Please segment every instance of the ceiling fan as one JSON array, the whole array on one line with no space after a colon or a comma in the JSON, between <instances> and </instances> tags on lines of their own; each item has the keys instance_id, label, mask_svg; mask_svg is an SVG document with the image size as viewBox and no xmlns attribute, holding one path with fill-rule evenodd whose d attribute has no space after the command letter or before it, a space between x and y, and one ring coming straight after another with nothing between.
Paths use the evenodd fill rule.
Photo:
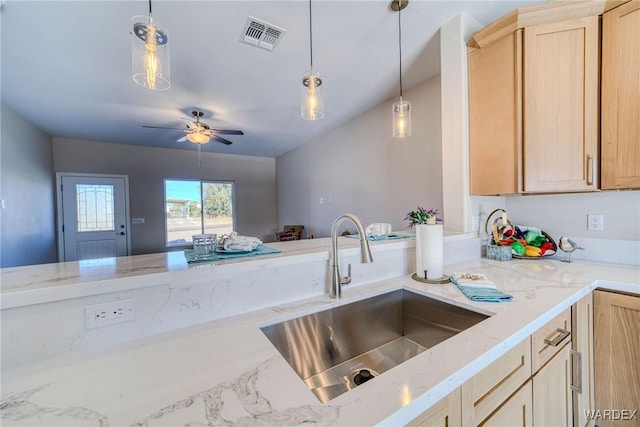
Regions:
<instances>
[{"instance_id":1,"label":"ceiling fan","mask_svg":"<svg viewBox=\"0 0 640 427\"><path fill-rule=\"evenodd\" d=\"M187 129L168 128L164 127L148 126L143 125L142 127L147 128L171 130L178 131L186 133L186 135L176 141L178 142L189 141L199 145L206 144L212 139L226 145L230 145L233 143L219 135L244 135L243 131L239 130L219 129L212 129L207 123L200 121L203 116L203 112L195 109L192 113L193 119L182 118L185 123Z\"/></svg>"}]
</instances>

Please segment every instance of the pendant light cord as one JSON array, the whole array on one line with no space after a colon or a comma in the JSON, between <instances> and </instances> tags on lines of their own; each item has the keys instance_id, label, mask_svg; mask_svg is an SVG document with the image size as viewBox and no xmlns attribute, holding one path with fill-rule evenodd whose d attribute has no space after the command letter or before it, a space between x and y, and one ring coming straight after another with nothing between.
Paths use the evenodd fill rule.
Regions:
<instances>
[{"instance_id":1,"label":"pendant light cord","mask_svg":"<svg viewBox=\"0 0 640 427\"><path fill-rule=\"evenodd\" d=\"M400 97L402 98L403 91L402 90L402 48L401 33L402 35L401 26L401 18L402 0L398 0L398 26L399 38L398 36L399 44L399 71L400 93Z\"/></svg>"},{"instance_id":2,"label":"pendant light cord","mask_svg":"<svg viewBox=\"0 0 640 427\"><path fill-rule=\"evenodd\" d=\"M151 0L149 0L149 18L151 22L152 19L152 9Z\"/></svg>"},{"instance_id":3,"label":"pendant light cord","mask_svg":"<svg viewBox=\"0 0 640 427\"><path fill-rule=\"evenodd\" d=\"M313 56L312 35L312 15L311 4L311 0L309 0L309 20L310 48L310 67L312 70L313 66Z\"/></svg>"}]
</instances>

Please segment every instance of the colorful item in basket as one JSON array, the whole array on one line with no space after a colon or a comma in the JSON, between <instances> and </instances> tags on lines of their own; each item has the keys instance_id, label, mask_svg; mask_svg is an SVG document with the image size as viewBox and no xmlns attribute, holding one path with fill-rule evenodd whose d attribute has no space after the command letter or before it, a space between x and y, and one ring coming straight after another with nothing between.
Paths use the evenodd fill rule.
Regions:
<instances>
[{"instance_id":1,"label":"colorful item in basket","mask_svg":"<svg viewBox=\"0 0 640 427\"><path fill-rule=\"evenodd\" d=\"M505 210L499 208L490 213L485 223L485 232L493 237L491 244L497 246L491 250L491 259L506 260L510 259L499 250L499 246L511 248L512 257L519 258L533 259L545 256L550 256L555 254L557 250L557 245L549 235L540 229L534 227L514 225L507 215ZM491 231L487 230L491 222ZM495 213L499 215L494 219ZM487 253L489 257L489 249Z\"/></svg>"},{"instance_id":2,"label":"colorful item in basket","mask_svg":"<svg viewBox=\"0 0 640 427\"><path fill-rule=\"evenodd\" d=\"M557 249L557 245L548 235L538 228L522 226L516 226L511 229L505 231L502 240L498 243L503 246L510 246L512 250L513 255L526 258L531 258L554 255Z\"/></svg>"}]
</instances>

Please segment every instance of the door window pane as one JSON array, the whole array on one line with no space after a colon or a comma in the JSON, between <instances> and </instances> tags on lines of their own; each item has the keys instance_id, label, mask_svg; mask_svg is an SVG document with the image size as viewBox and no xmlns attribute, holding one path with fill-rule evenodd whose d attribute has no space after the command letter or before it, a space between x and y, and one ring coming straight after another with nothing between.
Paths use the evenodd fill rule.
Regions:
<instances>
[{"instance_id":1,"label":"door window pane","mask_svg":"<svg viewBox=\"0 0 640 427\"><path fill-rule=\"evenodd\" d=\"M77 212L77 226L78 232L108 231L115 230L114 217L114 185L108 185L76 184L76 190Z\"/></svg>"}]
</instances>

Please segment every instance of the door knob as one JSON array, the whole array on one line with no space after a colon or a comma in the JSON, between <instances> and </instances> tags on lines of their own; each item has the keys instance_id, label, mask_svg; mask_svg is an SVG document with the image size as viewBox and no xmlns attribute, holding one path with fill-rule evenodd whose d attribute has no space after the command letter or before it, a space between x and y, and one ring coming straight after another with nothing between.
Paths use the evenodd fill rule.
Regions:
<instances>
[{"instance_id":1,"label":"door knob","mask_svg":"<svg viewBox=\"0 0 640 427\"><path fill-rule=\"evenodd\" d=\"M115 234L124 235L126 234L123 230L122 232L117 233Z\"/></svg>"}]
</instances>

